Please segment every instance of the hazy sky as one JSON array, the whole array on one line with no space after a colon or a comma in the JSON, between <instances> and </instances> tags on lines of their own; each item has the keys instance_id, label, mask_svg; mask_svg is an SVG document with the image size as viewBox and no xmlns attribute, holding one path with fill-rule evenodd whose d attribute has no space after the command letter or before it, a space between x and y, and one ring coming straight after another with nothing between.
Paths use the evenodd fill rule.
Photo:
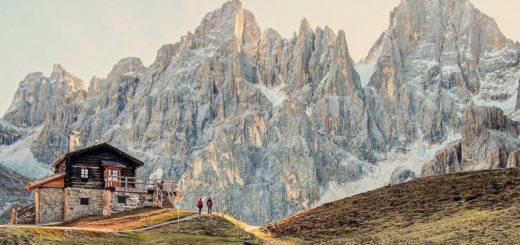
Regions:
<instances>
[{"instance_id":1,"label":"hazy sky","mask_svg":"<svg viewBox=\"0 0 520 245\"><path fill-rule=\"evenodd\" d=\"M181 36L196 28L205 14L221 6L226 0L85 0L0 0L0 111L2 115L9 105L19 82L30 72L41 71L48 77L52 69L52 65L56 63L62 64L68 71L88 82L93 75L105 77L115 63L126 56L140 57L147 66L154 60L157 50L164 44L177 42ZM398 0L242 0L243 6L254 13L261 28L273 27L286 37L290 37L298 28L301 19L306 16L312 27L328 25L337 32L340 28L345 30L351 54L355 60L362 59L376 39L387 28L390 11L399 4ZM520 5L520 0L471 0L475 5L485 13L495 18L505 35L514 40L520 40L520 30L517 16Z\"/></svg>"}]
</instances>

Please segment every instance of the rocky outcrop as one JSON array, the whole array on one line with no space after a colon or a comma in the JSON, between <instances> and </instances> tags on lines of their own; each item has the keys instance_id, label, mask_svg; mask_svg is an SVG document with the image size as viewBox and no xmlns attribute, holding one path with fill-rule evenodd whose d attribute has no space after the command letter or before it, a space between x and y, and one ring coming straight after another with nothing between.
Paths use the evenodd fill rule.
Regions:
<instances>
[{"instance_id":1,"label":"rocky outcrop","mask_svg":"<svg viewBox=\"0 0 520 245\"><path fill-rule=\"evenodd\" d=\"M422 170L423 175L441 174L466 170L493 169L511 167L516 166L516 156L520 143L518 137L520 130L520 124L504 115L501 109L494 107L481 107L470 105L466 107L463 119L463 124L462 139L454 142L446 146L442 149L438 151L430 163L425 165Z\"/></svg>"},{"instance_id":2,"label":"rocky outcrop","mask_svg":"<svg viewBox=\"0 0 520 245\"><path fill-rule=\"evenodd\" d=\"M390 185L395 185L407 182L408 181L416 178L417 177L415 173L411 170L405 168L399 167L393 171L390 177Z\"/></svg>"},{"instance_id":3,"label":"rocky outcrop","mask_svg":"<svg viewBox=\"0 0 520 245\"><path fill-rule=\"evenodd\" d=\"M439 174L444 174L453 172L457 172L462 170L461 161L462 163L461 140L456 140L438 151L430 162L422 167L422 175L427 176Z\"/></svg>"},{"instance_id":4,"label":"rocky outcrop","mask_svg":"<svg viewBox=\"0 0 520 245\"><path fill-rule=\"evenodd\" d=\"M22 134L16 130L14 129L8 128L0 124L0 145L8 145L12 144L16 141L22 137Z\"/></svg>"},{"instance_id":5,"label":"rocky outcrop","mask_svg":"<svg viewBox=\"0 0 520 245\"><path fill-rule=\"evenodd\" d=\"M507 168L520 168L520 149L517 149L509 154L507 161Z\"/></svg>"},{"instance_id":6,"label":"rocky outcrop","mask_svg":"<svg viewBox=\"0 0 520 245\"><path fill-rule=\"evenodd\" d=\"M503 111L495 107L483 107L467 106L463 118L462 144L461 148L462 154L462 161L463 169L484 169L505 168L507 164L507 158L510 153L518 148L520 144L518 137L520 130L520 123L513 121L503 114Z\"/></svg>"}]
</instances>

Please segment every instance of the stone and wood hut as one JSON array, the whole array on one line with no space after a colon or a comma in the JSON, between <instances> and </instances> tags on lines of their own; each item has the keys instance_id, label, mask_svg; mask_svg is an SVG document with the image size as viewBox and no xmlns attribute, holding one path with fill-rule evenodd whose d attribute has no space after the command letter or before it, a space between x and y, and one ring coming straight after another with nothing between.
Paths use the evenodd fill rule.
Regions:
<instances>
[{"instance_id":1,"label":"stone and wood hut","mask_svg":"<svg viewBox=\"0 0 520 245\"><path fill-rule=\"evenodd\" d=\"M143 162L116 148L106 143L103 143L65 154L57 158L51 165L54 175L34 181L26 185L25 190L34 192L34 204L19 209L11 210L11 224L44 224L68 221L85 216L106 215L148 206L159 206L171 209L182 195L176 191L174 182L152 179L137 178L136 170L144 165Z\"/></svg>"}]
</instances>

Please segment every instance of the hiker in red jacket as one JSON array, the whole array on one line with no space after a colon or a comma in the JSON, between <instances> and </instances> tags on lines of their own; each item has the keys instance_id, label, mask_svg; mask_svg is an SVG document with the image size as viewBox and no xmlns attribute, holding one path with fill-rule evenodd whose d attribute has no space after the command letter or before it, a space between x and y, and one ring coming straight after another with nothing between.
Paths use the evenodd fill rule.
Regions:
<instances>
[{"instance_id":1,"label":"hiker in red jacket","mask_svg":"<svg viewBox=\"0 0 520 245\"><path fill-rule=\"evenodd\" d=\"M197 206L199 210L199 216L201 213L201 211L203 207L203 202L201 197L198 201Z\"/></svg>"},{"instance_id":2,"label":"hiker in red jacket","mask_svg":"<svg viewBox=\"0 0 520 245\"><path fill-rule=\"evenodd\" d=\"M211 214L212 212L212 207L213 203L211 199L211 197L209 197L208 201L207 199L208 214Z\"/></svg>"}]
</instances>

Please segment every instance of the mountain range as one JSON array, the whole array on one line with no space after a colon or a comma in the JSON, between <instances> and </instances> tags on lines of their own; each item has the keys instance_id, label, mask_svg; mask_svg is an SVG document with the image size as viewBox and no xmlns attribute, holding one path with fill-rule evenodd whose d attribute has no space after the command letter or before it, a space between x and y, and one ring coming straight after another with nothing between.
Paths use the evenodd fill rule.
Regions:
<instances>
[{"instance_id":1,"label":"mountain range","mask_svg":"<svg viewBox=\"0 0 520 245\"><path fill-rule=\"evenodd\" d=\"M254 224L262 224L281 219L302 210L389 184L397 184L422 176L470 170L518 167L520 154L517 93L520 74L520 44L504 37L493 19L482 13L466 0L404 0L391 12L389 26L375 43L367 56L357 63L350 57L345 32L335 32L328 27L313 29L305 18L292 38L285 38L273 29L261 29L250 11L243 8L240 1L233 0L205 16L199 26L176 43L161 46L152 65L145 66L140 59L131 57L120 60L105 78L92 77L89 85L57 64L48 77L39 72L30 74L22 81L1 123L0 134L0 157L5 165L26 176L39 177L49 174L48 164L59 155L68 151L72 142L79 142L80 149L100 142L107 142L146 162L139 175L154 178L165 178L179 181L179 188L187 197L179 206L190 209L199 197L211 196L219 210Z\"/></svg>"}]
</instances>

